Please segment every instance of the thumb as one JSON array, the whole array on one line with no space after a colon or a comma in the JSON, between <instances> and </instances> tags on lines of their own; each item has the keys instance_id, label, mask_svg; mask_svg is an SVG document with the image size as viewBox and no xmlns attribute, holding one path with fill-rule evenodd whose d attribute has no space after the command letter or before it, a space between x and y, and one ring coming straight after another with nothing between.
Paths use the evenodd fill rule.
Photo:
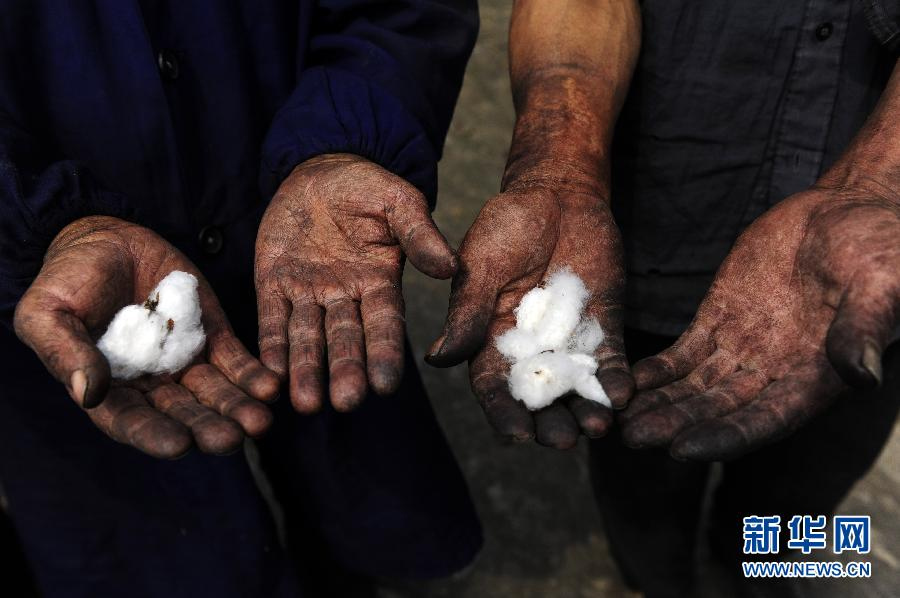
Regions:
<instances>
[{"instance_id":1,"label":"thumb","mask_svg":"<svg viewBox=\"0 0 900 598\"><path fill-rule=\"evenodd\" d=\"M433 278L444 279L452 277L457 272L458 258L432 220L425 199L418 191L401 194L387 212L388 223L393 234L400 244L409 261L421 272Z\"/></svg>"},{"instance_id":2,"label":"thumb","mask_svg":"<svg viewBox=\"0 0 900 598\"><path fill-rule=\"evenodd\" d=\"M40 293L28 291L17 306L14 318L15 331L19 338L34 351L53 376L65 385L70 395L78 405L84 408L97 407L107 395L111 376L108 363L91 338L83 322L67 308L49 297L42 297Z\"/></svg>"},{"instance_id":3,"label":"thumb","mask_svg":"<svg viewBox=\"0 0 900 598\"><path fill-rule=\"evenodd\" d=\"M846 383L857 388L870 388L881 384L883 375L881 360L883 351L900 321L900 304L897 291L885 292L884 286L871 278L849 288L841 301L826 338L826 351L832 365Z\"/></svg>"},{"instance_id":4,"label":"thumb","mask_svg":"<svg viewBox=\"0 0 900 598\"><path fill-rule=\"evenodd\" d=\"M460 363L471 357L483 346L493 312L498 290L484 272L475 273L463 262L460 271L454 279L450 295L448 313L442 334L432 345L425 359L429 364L439 367L449 367Z\"/></svg>"}]
</instances>

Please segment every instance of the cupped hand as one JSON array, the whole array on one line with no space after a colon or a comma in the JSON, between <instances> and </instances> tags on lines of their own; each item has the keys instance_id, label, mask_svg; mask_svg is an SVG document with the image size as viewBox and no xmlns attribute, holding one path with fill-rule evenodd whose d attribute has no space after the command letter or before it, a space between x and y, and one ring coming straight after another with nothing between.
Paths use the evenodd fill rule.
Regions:
<instances>
[{"instance_id":1,"label":"cupped hand","mask_svg":"<svg viewBox=\"0 0 900 598\"><path fill-rule=\"evenodd\" d=\"M95 425L111 438L159 458L175 458L188 451L193 444L206 453L223 454L239 449L245 435L256 436L265 431L271 422L270 411L259 401L273 398L278 390L278 378L250 355L235 336L209 284L185 256L149 229L110 217L86 217L72 223L59 233L46 253L42 269L17 306L14 319L15 332L23 342L33 349L52 375L65 385L75 402L84 409ZM187 271L198 277L202 320L207 339L206 349L187 367L174 375L145 376L129 382L111 380L109 364L94 344L118 310L128 304L143 303L156 284L173 270Z\"/></svg>"},{"instance_id":2,"label":"cupped hand","mask_svg":"<svg viewBox=\"0 0 900 598\"><path fill-rule=\"evenodd\" d=\"M598 319L605 333L605 340L595 353L599 364L598 377L615 407L625 406L634 386L624 354L622 300L624 277L620 237L603 193L596 185L563 184L557 180L514 183L486 203L467 234L460 249L461 269L454 281L445 328L426 358L430 364L445 367L470 359L470 380L475 394L489 422L501 436L522 442L534 438L541 444L566 449L576 444L580 431L591 437L604 435L612 419L612 410L578 396L562 398L542 410L532 412L510 395L507 379L510 366L494 344L497 337L516 325L514 311L524 295L557 269L569 268L584 281L590 293L585 313Z\"/></svg>"},{"instance_id":3,"label":"cupped hand","mask_svg":"<svg viewBox=\"0 0 900 598\"><path fill-rule=\"evenodd\" d=\"M256 243L256 284L259 314L259 340L262 363L288 380L292 405L303 414L319 410L326 394L337 411L350 411L366 397L369 386L380 395L395 393L403 377L405 324L401 283L404 255L424 274L437 278L449 278L455 273L458 259L432 221L425 198L413 185L362 157L346 154L318 156L297 166L280 187L263 217Z\"/></svg>"},{"instance_id":4,"label":"cupped hand","mask_svg":"<svg viewBox=\"0 0 900 598\"><path fill-rule=\"evenodd\" d=\"M763 215L744 232L721 267L691 326L672 347L633 366L639 392L623 415L624 439L633 446L669 446L674 457L699 460L730 459L786 436L828 405L847 384L865 389L881 382L881 355L900 320L900 202L893 192L872 183L836 188L817 188L792 196Z\"/></svg>"}]
</instances>

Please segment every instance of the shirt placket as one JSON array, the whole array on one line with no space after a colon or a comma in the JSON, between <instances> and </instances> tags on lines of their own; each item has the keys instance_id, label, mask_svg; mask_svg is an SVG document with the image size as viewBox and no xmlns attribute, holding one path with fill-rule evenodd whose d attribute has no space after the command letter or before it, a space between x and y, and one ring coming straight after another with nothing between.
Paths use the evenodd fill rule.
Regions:
<instances>
[{"instance_id":1,"label":"shirt placket","mask_svg":"<svg viewBox=\"0 0 900 598\"><path fill-rule=\"evenodd\" d=\"M842 55L850 18L850 0L810 0L807 4L791 69L786 83L777 126L775 130L771 172L768 185L757 188L757 199L767 207L774 205L790 195L809 188L819 178L839 86Z\"/></svg>"}]
</instances>

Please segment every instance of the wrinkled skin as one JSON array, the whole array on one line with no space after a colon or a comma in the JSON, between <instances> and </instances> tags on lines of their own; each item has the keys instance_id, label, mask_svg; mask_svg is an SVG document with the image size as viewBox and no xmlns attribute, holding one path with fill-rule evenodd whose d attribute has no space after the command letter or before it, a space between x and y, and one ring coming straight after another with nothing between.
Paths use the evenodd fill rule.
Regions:
<instances>
[{"instance_id":1,"label":"wrinkled skin","mask_svg":"<svg viewBox=\"0 0 900 598\"><path fill-rule=\"evenodd\" d=\"M625 441L633 446L668 446L676 458L707 460L734 458L789 434L827 406L848 384L865 389L881 382L881 355L900 319L900 202L894 192L874 184L846 188L816 188L789 198L759 218L740 237L718 273L691 326L670 349L633 366L638 392L623 416Z\"/></svg>"},{"instance_id":2,"label":"wrinkled skin","mask_svg":"<svg viewBox=\"0 0 900 598\"><path fill-rule=\"evenodd\" d=\"M369 386L380 395L395 393L403 377L404 311L401 283L404 255L424 274L437 278L449 278L455 273L458 259L432 221L425 197L408 182L359 156L336 154L316 157L299 165L280 187L264 215L257 238L255 274L259 313L261 361L283 379L288 379L292 404L300 413L312 413L321 408L326 393L336 411L350 411L365 398Z\"/></svg>"},{"instance_id":3,"label":"wrinkled skin","mask_svg":"<svg viewBox=\"0 0 900 598\"><path fill-rule=\"evenodd\" d=\"M175 458L187 452L194 443L202 451L215 454L231 453L241 447L244 436L258 436L271 424L271 413L259 400L270 400L278 393L278 378L249 354L235 336L213 292L196 267L173 246L146 228L109 217L86 217L72 223L57 235L46 254L42 269L17 306L14 319L15 332L23 342L33 349L52 375L65 385L75 402L86 411L93 423L111 438L159 458ZM94 344L118 310L128 304L143 303L156 284L174 269L189 272L198 277L203 326L207 336L206 349L186 368L175 375L145 376L129 382L110 380L110 367Z\"/></svg>"},{"instance_id":4,"label":"wrinkled skin","mask_svg":"<svg viewBox=\"0 0 900 598\"><path fill-rule=\"evenodd\" d=\"M620 237L602 192L596 185L562 185L557 181L546 182L534 181L510 185L501 193L487 202L467 234L460 249L461 270L454 281L444 333L436 340L426 359L435 366L450 366L470 358L470 380L476 396L489 422L502 437L517 441L535 439L541 444L557 448L568 448L576 444L580 431L591 437L603 436L612 420L612 410L577 396L559 399L549 407L532 412L510 395L507 379L510 365L495 347L495 338L516 325L514 311L525 293L542 282L551 273L566 266L583 279L591 294L585 312L599 319L607 338L597 351L599 379L616 407L623 407L633 389L622 342L622 296L624 281Z\"/></svg>"}]
</instances>

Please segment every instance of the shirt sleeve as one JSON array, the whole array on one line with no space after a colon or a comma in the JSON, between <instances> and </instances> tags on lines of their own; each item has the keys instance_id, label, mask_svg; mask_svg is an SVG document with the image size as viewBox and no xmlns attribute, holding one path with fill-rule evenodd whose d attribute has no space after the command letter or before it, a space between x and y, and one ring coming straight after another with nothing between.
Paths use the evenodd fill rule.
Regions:
<instances>
[{"instance_id":1,"label":"shirt sleeve","mask_svg":"<svg viewBox=\"0 0 900 598\"><path fill-rule=\"evenodd\" d=\"M465 65L473 47L479 26L476 0L408 0L386 4L361 0L320 0L314 13L308 53L293 93L277 113L263 144L261 186L264 197L269 197L297 164L318 154L343 152L358 154L411 181L433 203L437 185L436 166L460 88Z\"/></svg>"},{"instance_id":2,"label":"shirt sleeve","mask_svg":"<svg viewBox=\"0 0 900 598\"><path fill-rule=\"evenodd\" d=\"M46 250L59 231L74 220L89 215L106 215L128 218L134 216L121 195L102 189L83 167L74 161L49 157L39 146L35 139L0 111L0 322L10 328L15 306L40 269Z\"/></svg>"},{"instance_id":3,"label":"shirt sleeve","mask_svg":"<svg viewBox=\"0 0 900 598\"><path fill-rule=\"evenodd\" d=\"M900 0L862 0L868 25L873 34L879 42L895 55L900 55Z\"/></svg>"}]
</instances>

